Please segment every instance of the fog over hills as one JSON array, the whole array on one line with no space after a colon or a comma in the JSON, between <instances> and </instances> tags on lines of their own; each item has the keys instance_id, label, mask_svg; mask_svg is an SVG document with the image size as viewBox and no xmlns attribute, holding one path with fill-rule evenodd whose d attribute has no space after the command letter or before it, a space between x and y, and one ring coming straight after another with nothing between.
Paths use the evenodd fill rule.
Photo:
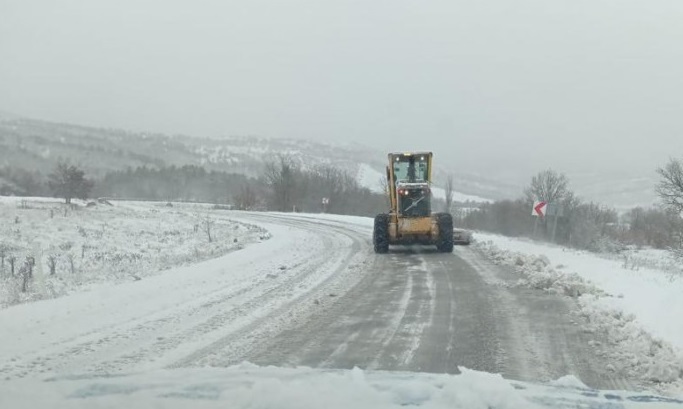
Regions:
<instances>
[{"instance_id":1,"label":"fog over hills","mask_svg":"<svg viewBox=\"0 0 683 409\"><path fill-rule=\"evenodd\" d=\"M120 129L92 127L30 119L6 112L0 112L0 166L11 166L37 170L47 174L59 159L66 158L82 166L94 176L101 176L108 171L140 166L200 165L210 170L219 170L257 176L262 172L265 161L271 160L281 153L289 156L303 168L319 164L331 164L354 172L362 184L377 191L386 159L386 152L356 143L323 143L307 140L262 138L255 136L212 138L144 132L136 132ZM655 172L637 177L622 173L600 174L577 171L567 173L576 192L586 200L594 200L620 208L652 204L655 200L653 184L657 181ZM518 176L507 178L494 176L506 170L498 168L490 175L458 171L459 165L452 162L449 152L435 151L435 184L442 188L447 174L454 176L456 190L461 199L473 198L499 199L519 197L527 180ZM518 175L518 170L510 169L510 175Z\"/></svg>"},{"instance_id":2,"label":"fog over hills","mask_svg":"<svg viewBox=\"0 0 683 409\"><path fill-rule=\"evenodd\" d=\"M0 166L11 166L37 170L47 174L60 159L68 159L78 164L95 176L101 176L108 171L140 166L200 165L210 170L219 170L238 173L256 177L262 172L265 162L282 154L292 158L299 166L310 167L320 164L331 164L350 171L366 186L374 190L379 188L387 153L357 144L333 144L291 139L271 139L249 136L218 138L210 138L135 132L119 129L98 128L22 118L15 115L3 114L0 118ZM494 181L490 181L473 174L469 175L454 174L456 188L463 197L467 196L496 199L506 196ZM435 184L442 185L448 170L447 156L436 151ZM506 187L512 195L514 186Z\"/></svg>"}]
</instances>

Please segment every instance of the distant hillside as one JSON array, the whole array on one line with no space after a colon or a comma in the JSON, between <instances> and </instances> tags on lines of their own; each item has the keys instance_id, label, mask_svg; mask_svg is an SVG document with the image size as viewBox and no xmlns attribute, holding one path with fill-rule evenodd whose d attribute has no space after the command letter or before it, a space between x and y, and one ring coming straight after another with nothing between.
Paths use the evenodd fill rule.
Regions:
<instances>
[{"instance_id":1,"label":"distant hillside","mask_svg":"<svg viewBox=\"0 0 683 409\"><path fill-rule=\"evenodd\" d=\"M132 132L119 129L106 129L28 119L0 111L0 167L9 166L34 169L46 175L60 158L67 158L83 166L92 176L101 177L108 171L146 165L151 167L193 165L203 166L208 170L218 170L256 176L261 173L265 161L281 153L289 155L301 166L308 167L323 163L332 164L354 173L362 184L374 190L380 189L379 180L384 171L387 152L353 144L325 144L302 140L272 139L253 137L236 137L216 139L165 134ZM584 200L593 200L621 208L656 203L654 188L656 176L653 168L652 173L644 175L616 174L596 174L577 171L568 173L572 187ZM523 190L523 184L507 183L474 173L453 172L457 165L451 162L448 152L435 152L435 185L442 187L447 174L452 173L455 179L456 199L460 200L484 198L491 199L517 198Z\"/></svg>"},{"instance_id":2,"label":"distant hillside","mask_svg":"<svg viewBox=\"0 0 683 409\"><path fill-rule=\"evenodd\" d=\"M569 174L572 184L575 188L577 194L585 199L609 204L623 210L638 206L648 207L660 203L655 192L655 185L659 182L654 168L650 173L641 175L623 174L613 174L609 175L592 173L588 174Z\"/></svg>"},{"instance_id":3,"label":"distant hillside","mask_svg":"<svg viewBox=\"0 0 683 409\"><path fill-rule=\"evenodd\" d=\"M223 139L198 138L179 135L168 135L148 133L136 133L118 129L103 129L25 119L0 119L0 166L21 166L47 171L61 158L68 158L75 161L92 173L100 175L109 170L141 166L200 165L212 170L230 171L255 175L261 171L263 162L268 158L280 153L288 154L302 164L355 162L349 155L359 156L360 152L301 141L270 140L250 137Z\"/></svg>"},{"instance_id":4,"label":"distant hillside","mask_svg":"<svg viewBox=\"0 0 683 409\"><path fill-rule=\"evenodd\" d=\"M20 118L12 115L0 115L0 167L9 166L37 170L44 174L49 173L59 159L67 158L85 168L89 174L99 178L109 171L141 166L160 167L165 166L200 165L209 170L218 170L256 176L261 173L265 161L279 154L287 154L303 167L310 167L320 164L331 164L354 173L362 184L374 190L379 189L379 180L383 172L387 153L356 145L331 145L302 140L268 139L253 137L235 137L218 139L151 133L139 133L118 129L106 129ZM455 174L456 200L488 198L494 199L516 194L518 188L506 187L473 175ZM436 152L435 180L438 186L444 180L449 163L447 155Z\"/></svg>"}]
</instances>

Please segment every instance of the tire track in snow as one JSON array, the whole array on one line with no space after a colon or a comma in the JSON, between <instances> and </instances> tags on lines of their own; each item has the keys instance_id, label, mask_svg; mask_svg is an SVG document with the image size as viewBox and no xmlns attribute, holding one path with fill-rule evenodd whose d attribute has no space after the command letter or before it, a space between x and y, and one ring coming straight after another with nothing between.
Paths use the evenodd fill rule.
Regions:
<instances>
[{"instance_id":1,"label":"tire track in snow","mask_svg":"<svg viewBox=\"0 0 683 409\"><path fill-rule=\"evenodd\" d=\"M411 288L411 298L408 303L413 304L413 308L406 308L405 312L412 310L410 315L404 314L396 330L383 348L388 351L397 350L402 351L395 357L399 368L411 369L411 364L420 345L425 330L432 324L434 317L435 301L434 276L428 267L425 257L421 255L417 258L418 262L415 266L408 268L409 280ZM419 278L416 280L412 277Z\"/></svg>"},{"instance_id":2,"label":"tire track in snow","mask_svg":"<svg viewBox=\"0 0 683 409\"><path fill-rule=\"evenodd\" d=\"M424 332L433 322L435 306L435 298L434 277L433 272L429 269L424 256L419 256L420 264L413 269L408 271L412 274L416 274L424 277L424 283L419 283L424 287L417 290L426 290L426 296L412 302L418 303L417 311L413 319L408 322L404 321L400 332L404 350L399 357L399 361L402 366L408 368L411 364L420 345Z\"/></svg>"},{"instance_id":3,"label":"tire track in snow","mask_svg":"<svg viewBox=\"0 0 683 409\"><path fill-rule=\"evenodd\" d=\"M387 350L389 345L396 337L403 321L405 319L410 302L413 290L413 277L411 274L407 274L401 298L396 305L391 307L392 315L388 326L384 332L380 337L377 337L381 346L378 353L368 365L368 369L379 369L381 365L380 361ZM387 307L379 305L380 308L385 308Z\"/></svg>"},{"instance_id":4,"label":"tire track in snow","mask_svg":"<svg viewBox=\"0 0 683 409\"><path fill-rule=\"evenodd\" d=\"M274 215L259 215L259 219L274 220L281 224L299 227L306 225L309 230L328 233L333 232L351 239L352 245L347 247L340 253L340 247L333 244L325 246L331 253L324 253L322 263L307 264L307 269L323 277L308 287L306 291L279 306L273 306L267 309L268 313L237 330L217 340L170 365L170 367L181 367L197 365L226 366L240 362L254 349L258 348L258 345L298 320L303 320L314 306L316 300L329 295L333 289L335 297L342 295L360 279L360 272L350 268L369 255L369 249L363 250L362 246L367 246L366 241L359 240L356 234L349 234L348 228L330 224L290 217ZM263 296L254 301L259 304L264 302Z\"/></svg>"},{"instance_id":5,"label":"tire track in snow","mask_svg":"<svg viewBox=\"0 0 683 409\"><path fill-rule=\"evenodd\" d=\"M316 280L317 275L330 260L322 251L318 256L303 263L286 273L284 281L274 283L266 290L250 291L244 299L235 300L228 306L218 304L219 312L215 313L204 323L198 326L190 328L173 338L171 343L163 340L160 344L139 352L135 357L141 357L148 354L185 346L184 350L193 350L186 358L172 363L170 367L201 365L208 364L207 359L200 359L209 351L216 352L217 344L222 342L231 344L232 350L236 346L235 333L242 331L249 331L249 340L251 344L257 341L255 334L251 329L276 309L281 301L289 298L303 287L309 285L309 279ZM328 233L322 237L323 247L327 248L338 246L339 242L331 239ZM230 331L220 329L229 324ZM202 340L193 344L193 340Z\"/></svg>"}]
</instances>

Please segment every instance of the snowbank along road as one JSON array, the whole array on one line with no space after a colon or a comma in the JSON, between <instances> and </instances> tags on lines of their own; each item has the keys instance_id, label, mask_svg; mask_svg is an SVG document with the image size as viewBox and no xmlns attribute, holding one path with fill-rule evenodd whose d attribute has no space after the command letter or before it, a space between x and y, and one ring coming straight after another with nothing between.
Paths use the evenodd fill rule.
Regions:
<instances>
[{"instance_id":1,"label":"snowbank along road","mask_svg":"<svg viewBox=\"0 0 683 409\"><path fill-rule=\"evenodd\" d=\"M509 275L469 247L457 247L452 255L420 247L398 247L387 255L374 255L371 244L371 220L362 218L234 212L229 217L265 227L273 238L222 257L140 280L50 300L15 306L0 311L3 345L0 349L0 377L10 379L60 373L133 372L164 368L231 365L246 361L261 365L380 369L457 374L458 366L502 374L508 378L526 381L547 381L572 373L589 386L604 389L637 389L641 385L606 370L607 364L595 334L582 331L582 320L572 299L541 291L507 285Z\"/></svg>"}]
</instances>

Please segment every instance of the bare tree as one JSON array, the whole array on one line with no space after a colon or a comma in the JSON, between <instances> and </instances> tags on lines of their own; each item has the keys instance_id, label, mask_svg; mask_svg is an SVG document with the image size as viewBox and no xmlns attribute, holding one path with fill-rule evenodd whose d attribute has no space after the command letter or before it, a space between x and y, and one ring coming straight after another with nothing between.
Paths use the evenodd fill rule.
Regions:
<instances>
[{"instance_id":1,"label":"bare tree","mask_svg":"<svg viewBox=\"0 0 683 409\"><path fill-rule=\"evenodd\" d=\"M557 212L567 207L576 199L573 193L569 188L569 181L566 176L551 169L549 169L538 173L533 177L531 183L524 192L526 197L527 205L529 205L535 201L544 201L552 205ZM547 218L536 219L534 226L534 236L536 235L537 227L540 221L540 226L544 235L548 238L556 239L556 235L559 215L555 213L553 218L552 229L549 225Z\"/></svg>"},{"instance_id":2,"label":"bare tree","mask_svg":"<svg viewBox=\"0 0 683 409\"><path fill-rule=\"evenodd\" d=\"M258 199L255 191L253 187L249 182L246 182L241 186L239 194L235 197L235 204L238 210L250 210L254 209L258 202Z\"/></svg>"},{"instance_id":3,"label":"bare tree","mask_svg":"<svg viewBox=\"0 0 683 409\"><path fill-rule=\"evenodd\" d=\"M57 255L52 254L50 255L49 255L47 259L48 261L48 266L50 271L50 275L55 275L56 273L57 259Z\"/></svg>"},{"instance_id":4,"label":"bare tree","mask_svg":"<svg viewBox=\"0 0 683 409\"><path fill-rule=\"evenodd\" d=\"M26 257L25 264L27 266L27 270L30 278L34 277L33 276L33 271L36 262L34 257L29 255L29 256Z\"/></svg>"},{"instance_id":5,"label":"bare tree","mask_svg":"<svg viewBox=\"0 0 683 409\"><path fill-rule=\"evenodd\" d=\"M8 260L10 265L10 269L11 275L13 278L15 274L15 272L16 256L12 255L8 258Z\"/></svg>"},{"instance_id":6,"label":"bare tree","mask_svg":"<svg viewBox=\"0 0 683 409\"><path fill-rule=\"evenodd\" d=\"M8 249L6 245L2 244L0 244L0 273L4 273L5 263L5 258L7 257L7 253Z\"/></svg>"},{"instance_id":7,"label":"bare tree","mask_svg":"<svg viewBox=\"0 0 683 409\"><path fill-rule=\"evenodd\" d=\"M320 165L315 167L308 177L309 187L308 192L314 195L320 196L320 198L325 197L329 199L329 204L328 211L334 212L346 210L347 200L347 196L358 189L358 183L355 177L351 173L346 170L335 167L331 165Z\"/></svg>"},{"instance_id":8,"label":"bare tree","mask_svg":"<svg viewBox=\"0 0 683 409\"><path fill-rule=\"evenodd\" d=\"M23 266L19 269L19 274L22 279L22 292L28 292L28 285L29 281L33 276L33 269L35 265L35 259L31 256L27 256Z\"/></svg>"},{"instance_id":9,"label":"bare tree","mask_svg":"<svg viewBox=\"0 0 683 409\"><path fill-rule=\"evenodd\" d=\"M67 252L67 259L69 263L70 269L71 274L75 274L75 266L74 257L73 253L69 252L68 254Z\"/></svg>"},{"instance_id":10,"label":"bare tree","mask_svg":"<svg viewBox=\"0 0 683 409\"><path fill-rule=\"evenodd\" d=\"M662 168L657 169L657 172L660 176L660 180L656 187L656 192L664 204L667 207L679 213L683 212L683 162L676 159L670 159L668 163Z\"/></svg>"},{"instance_id":11,"label":"bare tree","mask_svg":"<svg viewBox=\"0 0 683 409\"><path fill-rule=\"evenodd\" d=\"M453 176L449 174L446 179L445 192L445 211L450 214L453 201L454 189L454 181Z\"/></svg>"},{"instance_id":12,"label":"bare tree","mask_svg":"<svg viewBox=\"0 0 683 409\"><path fill-rule=\"evenodd\" d=\"M266 184L270 190L271 196L271 203L275 210L282 211L291 211L296 203L295 201L297 184L297 169L291 158L284 155L278 155L277 160L267 162L264 174L263 174Z\"/></svg>"},{"instance_id":13,"label":"bare tree","mask_svg":"<svg viewBox=\"0 0 683 409\"><path fill-rule=\"evenodd\" d=\"M31 275L27 270L22 267L19 272L20 276L22 279L22 290L20 290L24 293L28 291L28 285Z\"/></svg>"},{"instance_id":14,"label":"bare tree","mask_svg":"<svg viewBox=\"0 0 683 409\"><path fill-rule=\"evenodd\" d=\"M387 176L381 176L379 180L379 184L385 198L387 207L390 207L390 203L391 199L390 197L389 182L387 178Z\"/></svg>"},{"instance_id":15,"label":"bare tree","mask_svg":"<svg viewBox=\"0 0 683 409\"><path fill-rule=\"evenodd\" d=\"M550 203L558 203L563 201L571 195L569 188L569 180L564 174L558 173L552 169L548 169L539 173L533 177L530 186L524 191L528 202L532 202L538 200Z\"/></svg>"},{"instance_id":16,"label":"bare tree","mask_svg":"<svg viewBox=\"0 0 683 409\"><path fill-rule=\"evenodd\" d=\"M208 240L209 244L213 242L212 230L214 222L212 218L211 217L211 213L207 210L206 214L202 221L201 226L202 224L202 230L206 233Z\"/></svg>"},{"instance_id":17,"label":"bare tree","mask_svg":"<svg viewBox=\"0 0 683 409\"><path fill-rule=\"evenodd\" d=\"M572 212L568 225L568 243L573 247L595 251L610 251L616 248L616 241L612 238L616 236L613 231L619 218L618 213L612 208L592 202L588 203L579 204Z\"/></svg>"},{"instance_id":18,"label":"bare tree","mask_svg":"<svg viewBox=\"0 0 683 409\"><path fill-rule=\"evenodd\" d=\"M64 198L67 204L70 204L73 198L86 199L95 184L90 180L85 178L85 172L74 165L63 162L59 162L51 175L50 173L48 184L54 195Z\"/></svg>"}]
</instances>

